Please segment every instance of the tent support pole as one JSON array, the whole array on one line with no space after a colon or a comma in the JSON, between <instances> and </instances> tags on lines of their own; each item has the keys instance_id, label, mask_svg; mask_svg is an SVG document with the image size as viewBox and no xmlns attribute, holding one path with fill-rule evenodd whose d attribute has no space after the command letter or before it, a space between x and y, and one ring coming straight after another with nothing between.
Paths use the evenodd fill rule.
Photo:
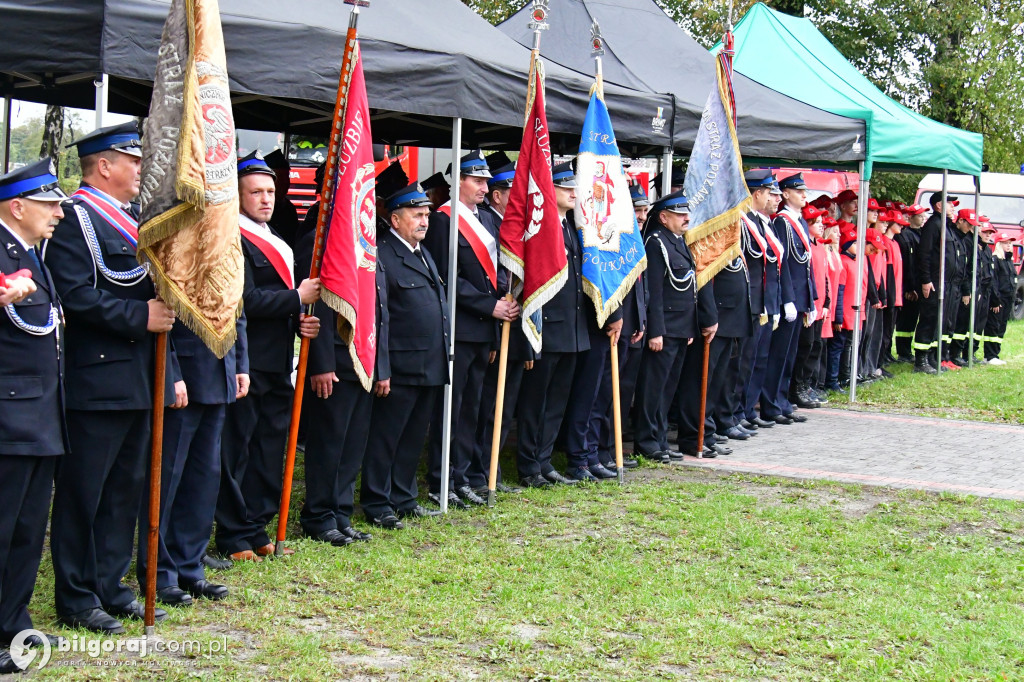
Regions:
<instances>
[{"instance_id":1,"label":"tent support pole","mask_svg":"<svg viewBox=\"0 0 1024 682\"><path fill-rule=\"evenodd\" d=\"M99 128L103 127L108 109L109 83L109 77L105 72L97 76L99 77L93 82L96 89L95 96L95 127Z\"/></svg>"},{"instance_id":2,"label":"tent support pole","mask_svg":"<svg viewBox=\"0 0 1024 682\"><path fill-rule=\"evenodd\" d=\"M943 326L944 319L945 277L945 255L947 244L947 196L948 170L943 170L942 189L940 247L939 261L940 265L940 280L937 284L939 311L937 322L937 342L936 351L937 375L943 371L942 364Z\"/></svg>"},{"instance_id":3,"label":"tent support pole","mask_svg":"<svg viewBox=\"0 0 1024 682\"><path fill-rule=\"evenodd\" d=\"M972 278L969 326L967 343L968 357L968 368L974 368L974 339L976 331L975 321L976 307L978 299L977 285L980 226L975 226L974 230L972 266ZM980 216L980 176L975 176L975 214Z\"/></svg>"},{"instance_id":4,"label":"tent support pole","mask_svg":"<svg viewBox=\"0 0 1024 682\"><path fill-rule=\"evenodd\" d=\"M449 233L449 267L447 275L447 295L450 326L449 331L448 364L449 377L453 376L456 306L456 273L458 253L458 229L461 206L459 193L460 185L459 163L462 137L462 118L454 118L452 124L452 164L451 211ZM449 473L452 415L452 384L450 380L444 387L443 406L440 497L440 508L443 514L448 512Z\"/></svg>"},{"instance_id":5,"label":"tent support pole","mask_svg":"<svg viewBox=\"0 0 1024 682\"><path fill-rule=\"evenodd\" d=\"M862 308L867 303L863 299L863 283L865 275L865 244L867 224L867 215L868 199L870 195L870 182L864 178L865 164L861 161L859 165L860 183L857 220L857 235L856 239L857 259L855 283L854 306L856 321L853 326L850 374L850 388L849 399L851 404L856 403L857 377L859 361L859 345L861 337L861 323L866 316Z\"/></svg>"},{"instance_id":6,"label":"tent support pole","mask_svg":"<svg viewBox=\"0 0 1024 682\"><path fill-rule=\"evenodd\" d=\"M11 126L12 98L8 94L4 99L3 111L4 123L3 166L0 170L0 174L6 174L9 168L10 152Z\"/></svg>"},{"instance_id":7,"label":"tent support pole","mask_svg":"<svg viewBox=\"0 0 1024 682\"><path fill-rule=\"evenodd\" d=\"M671 193L671 185L672 163L673 153L671 147L666 147L663 153L662 168L661 172L662 178L662 185L659 189L659 198L662 198Z\"/></svg>"}]
</instances>

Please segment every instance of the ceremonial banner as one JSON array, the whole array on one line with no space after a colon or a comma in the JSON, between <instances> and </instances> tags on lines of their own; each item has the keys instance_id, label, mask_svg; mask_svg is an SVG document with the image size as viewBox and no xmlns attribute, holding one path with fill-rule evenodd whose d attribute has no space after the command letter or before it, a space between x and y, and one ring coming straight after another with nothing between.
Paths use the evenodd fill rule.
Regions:
<instances>
[{"instance_id":1,"label":"ceremonial banner","mask_svg":"<svg viewBox=\"0 0 1024 682\"><path fill-rule=\"evenodd\" d=\"M235 135L219 10L217 0L172 0L159 47L154 88L142 141L141 219L138 234L138 259L148 264L159 296L176 311L177 316L221 359L235 343L235 321L241 311L244 269L239 233Z\"/></svg>"},{"instance_id":2,"label":"ceremonial banner","mask_svg":"<svg viewBox=\"0 0 1024 682\"><path fill-rule=\"evenodd\" d=\"M603 327L608 315L618 308L646 266L645 250L633 208L629 190L607 108L598 88L590 98L577 160L575 222L580 234L583 251L583 289L596 305L598 327Z\"/></svg>"},{"instance_id":3,"label":"ceremonial banner","mask_svg":"<svg viewBox=\"0 0 1024 682\"><path fill-rule=\"evenodd\" d=\"M354 368L365 390L371 391L377 349L376 326L377 295L375 278L377 260L374 162L368 105L360 50L357 42L350 51L352 63L343 66L351 75L344 103L344 124L331 203L320 275L323 301L338 313L338 331L347 344Z\"/></svg>"},{"instance_id":4,"label":"ceremonial banner","mask_svg":"<svg viewBox=\"0 0 1024 682\"><path fill-rule=\"evenodd\" d=\"M541 61L537 60L536 67L530 75L526 110L530 113L527 117L513 184L506 212L500 228L501 263L519 278L522 286L521 299L524 333L535 351L540 353L542 346L541 311L543 304L552 299L567 281L567 260L553 184L549 135L545 110Z\"/></svg>"},{"instance_id":5,"label":"ceremonial banner","mask_svg":"<svg viewBox=\"0 0 1024 682\"><path fill-rule=\"evenodd\" d=\"M691 228L684 235L696 262L697 286L703 286L728 264L740 255L740 218L749 208L750 197L743 175L742 160L736 135L735 120L730 71L725 54L720 54L717 60L717 84L708 97L685 176L684 191L689 203Z\"/></svg>"}]
</instances>

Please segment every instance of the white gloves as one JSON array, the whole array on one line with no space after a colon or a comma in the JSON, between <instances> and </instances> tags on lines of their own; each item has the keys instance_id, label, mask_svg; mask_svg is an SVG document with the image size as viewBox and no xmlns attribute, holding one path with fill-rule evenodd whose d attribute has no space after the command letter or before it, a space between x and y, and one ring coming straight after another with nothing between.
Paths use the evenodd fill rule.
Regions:
<instances>
[{"instance_id":1,"label":"white gloves","mask_svg":"<svg viewBox=\"0 0 1024 682\"><path fill-rule=\"evenodd\" d=\"M780 314L776 314L772 316L772 325L773 323L772 330L774 331L778 329L779 324L780 320Z\"/></svg>"},{"instance_id":2,"label":"white gloves","mask_svg":"<svg viewBox=\"0 0 1024 682\"><path fill-rule=\"evenodd\" d=\"M797 315L797 311L793 302L788 302L784 304L784 308L785 320L788 322L792 322L796 319Z\"/></svg>"},{"instance_id":3,"label":"white gloves","mask_svg":"<svg viewBox=\"0 0 1024 682\"><path fill-rule=\"evenodd\" d=\"M807 326L814 324L817 318L817 313L816 309L812 308L812 310L807 313L806 312Z\"/></svg>"}]
</instances>

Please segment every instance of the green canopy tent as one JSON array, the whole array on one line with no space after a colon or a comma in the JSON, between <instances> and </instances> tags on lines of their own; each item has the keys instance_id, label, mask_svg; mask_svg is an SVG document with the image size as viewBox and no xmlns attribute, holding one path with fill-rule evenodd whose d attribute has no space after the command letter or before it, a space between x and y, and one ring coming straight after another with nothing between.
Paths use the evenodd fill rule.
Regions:
<instances>
[{"instance_id":1,"label":"green canopy tent","mask_svg":"<svg viewBox=\"0 0 1024 682\"><path fill-rule=\"evenodd\" d=\"M873 170L899 171L936 170L952 171L979 177L982 170L983 136L957 129L926 118L889 98L854 67L818 30L810 20L778 13L759 1L747 12L734 28L734 69L755 81L805 103L836 114L864 120L867 135L864 161L859 164L862 197L869 197L869 181ZM858 324L854 329L850 400L856 401L856 372L860 331ZM858 253L863 253L868 202L860 201L858 215ZM944 290L941 281L938 285L940 306L938 356L941 362L942 306ZM859 300L864 273L864 258L858 258L856 295ZM946 247L944 229L941 234L943 251ZM720 43L711 50L716 53L723 47ZM943 202L943 222L946 216ZM973 321L973 295L971 317Z\"/></svg>"}]
</instances>

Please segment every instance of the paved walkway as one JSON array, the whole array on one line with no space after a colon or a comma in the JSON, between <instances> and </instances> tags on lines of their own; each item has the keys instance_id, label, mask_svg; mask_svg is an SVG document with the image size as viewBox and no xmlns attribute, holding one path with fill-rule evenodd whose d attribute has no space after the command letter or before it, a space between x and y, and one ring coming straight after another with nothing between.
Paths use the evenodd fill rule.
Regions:
<instances>
[{"instance_id":1,"label":"paved walkway","mask_svg":"<svg viewBox=\"0 0 1024 682\"><path fill-rule=\"evenodd\" d=\"M773 427L746 441L729 441L733 454L703 461L687 456L684 465L732 471L808 479L826 479L871 485L941 491L1009 499L1024 499L1024 426L952 420L858 411L820 408L800 411L809 418L805 423Z\"/></svg>"}]
</instances>

